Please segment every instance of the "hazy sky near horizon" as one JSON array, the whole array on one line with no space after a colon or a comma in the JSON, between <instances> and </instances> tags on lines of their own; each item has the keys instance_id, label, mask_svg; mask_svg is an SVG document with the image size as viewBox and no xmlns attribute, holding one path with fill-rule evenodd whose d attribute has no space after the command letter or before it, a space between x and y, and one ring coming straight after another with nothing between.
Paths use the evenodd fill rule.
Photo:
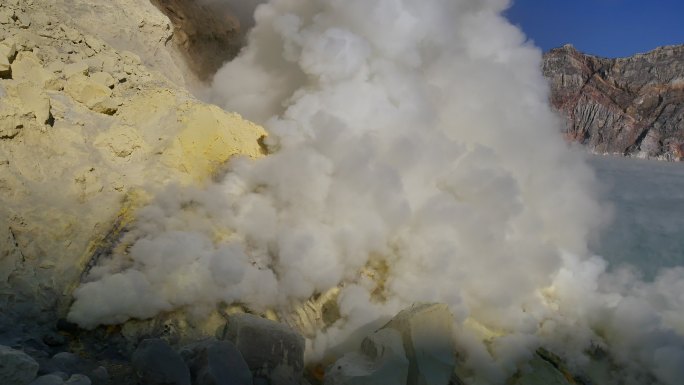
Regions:
<instances>
[{"instance_id":1,"label":"hazy sky near horizon","mask_svg":"<svg viewBox=\"0 0 684 385\"><path fill-rule=\"evenodd\" d=\"M622 57L648 51L659 46L677 44L684 44L684 0L513 0L513 5L505 14L513 24L520 26L529 38L545 51L569 43L581 51L605 57Z\"/></svg>"}]
</instances>

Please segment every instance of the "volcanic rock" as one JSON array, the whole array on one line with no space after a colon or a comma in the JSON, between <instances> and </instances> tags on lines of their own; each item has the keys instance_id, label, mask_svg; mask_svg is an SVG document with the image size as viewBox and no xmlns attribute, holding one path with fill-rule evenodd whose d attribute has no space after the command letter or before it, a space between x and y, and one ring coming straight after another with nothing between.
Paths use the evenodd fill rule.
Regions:
<instances>
[{"instance_id":1,"label":"volcanic rock","mask_svg":"<svg viewBox=\"0 0 684 385\"><path fill-rule=\"evenodd\" d=\"M447 385L453 375L455 363L455 349L452 334L453 317L445 304L416 304L402 311L385 325L362 342L360 352L347 354L331 366L326 373L325 385L356 384L376 384L391 383L413 385Z\"/></svg>"},{"instance_id":2,"label":"volcanic rock","mask_svg":"<svg viewBox=\"0 0 684 385\"><path fill-rule=\"evenodd\" d=\"M191 385L190 372L180 355L173 350L166 342L160 339L148 339L141 342L132 357L132 363L139 381L143 384L150 385Z\"/></svg>"},{"instance_id":3,"label":"volcanic rock","mask_svg":"<svg viewBox=\"0 0 684 385\"><path fill-rule=\"evenodd\" d=\"M47 374L49 375L44 375L37 378L29 384L32 385L63 385L64 381L62 377L58 375L54 374Z\"/></svg>"},{"instance_id":4,"label":"volcanic rock","mask_svg":"<svg viewBox=\"0 0 684 385\"><path fill-rule=\"evenodd\" d=\"M233 342L240 352L254 375L269 378L272 385L289 383L285 380L301 378L303 368L304 338L284 324L249 314L234 314L229 317L227 323L218 333L219 337Z\"/></svg>"},{"instance_id":5,"label":"volcanic rock","mask_svg":"<svg viewBox=\"0 0 684 385\"><path fill-rule=\"evenodd\" d=\"M181 353L188 365L195 385L252 385L252 374L241 354L234 344L229 341L219 341L213 338L185 348Z\"/></svg>"},{"instance_id":6,"label":"volcanic rock","mask_svg":"<svg viewBox=\"0 0 684 385\"><path fill-rule=\"evenodd\" d=\"M617 154L671 160L684 160L684 46L671 46L661 47L647 53L619 59L606 59L582 53L570 45L552 50L544 55L543 70L551 85L551 103L565 119L566 124L564 134L568 140L581 143L595 153Z\"/></svg>"},{"instance_id":7,"label":"volcanic rock","mask_svg":"<svg viewBox=\"0 0 684 385\"><path fill-rule=\"evenodd\" d=\"M10 348L6 346L0 345L0 384L26 385L29 384L36 376L39 367L38 363L29 356L21 351Z\"/></svg>"},{"instance_id":8,"label":"volcanic rock","mask_svg":"<svg viewBox=\"0 0 684 385\"><path fill-rule=\"evenodd\" d=\"M92 383L89 377L86 376L82 374L74 374L63 384L68 385L91 385Z\"/></svg>"}]
</instances>

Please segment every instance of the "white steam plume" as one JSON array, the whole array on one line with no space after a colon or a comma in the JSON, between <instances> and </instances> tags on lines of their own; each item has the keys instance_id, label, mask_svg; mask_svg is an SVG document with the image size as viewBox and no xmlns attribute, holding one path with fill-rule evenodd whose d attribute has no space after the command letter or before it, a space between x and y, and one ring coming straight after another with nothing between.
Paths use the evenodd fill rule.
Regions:
<instances>
[{"instance_id":1,"label":"white steam plume","mask_svg":"<svg viewBox=\"0 0 684 385\"><path fill-rule=\"evenodd\" d=\"M221 302L241 301L256 309L284 308L341 284L339 303L342 319L310 342L311 354L315 357L346 338L361 326L390 315L416 300L448 303L457 319L458 338L470 367L484 382L501 383L541 345L558 348L574 366L587 363L583 352L592 345L605 346L622 366L626 378L638 379L635 373L647 372L662 383L673 385L684 376L681 363L684 356L684 271L665 271L652 283L644 283L624 272L607 274L602 259L588 255L586 244L607 217L595 196L593 174L579 155L568 150L559 135L559 122L547 104L548 88L539 70L541 53L525 42L523 34L500 15L509 3L503 0L273 0L258 7L247 48L217 73L212 86L214 101L265 125L271 134L267 142L274 153L259 161L235 160L220 182L205 189L171 189L142 211L128 238L137 240L125 256L118 256L94 270L89 282L78 288L69 318L86 327L148 317L167 310L182 308L201 313ZM379 260L388 266L383 286L358 271ZM477 323L502 335L485 347Z\"/></svg>"}]
</instances>

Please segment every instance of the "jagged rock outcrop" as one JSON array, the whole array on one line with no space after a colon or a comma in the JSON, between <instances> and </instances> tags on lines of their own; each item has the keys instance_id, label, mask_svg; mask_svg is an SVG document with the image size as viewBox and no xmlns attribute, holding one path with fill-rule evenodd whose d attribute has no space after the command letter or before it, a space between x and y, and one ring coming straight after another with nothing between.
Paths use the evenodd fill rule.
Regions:
<instances>
[{"instance_id":1,"label":"jagged rock outcrop","mask_svg":"<svg viewBox=\"0 0 684 385\"><path fill-rule=\"evenodd\" d=\"M619 59L607 59L581 53L571 46L567 45L553 50L544 55L543 72L551 84L551 103L566 120L565 134L568 140L582 143L593 152L675 160L684 160L684 46L673 46L661 47L647 53Z\"/></svg>"}]
</instances>

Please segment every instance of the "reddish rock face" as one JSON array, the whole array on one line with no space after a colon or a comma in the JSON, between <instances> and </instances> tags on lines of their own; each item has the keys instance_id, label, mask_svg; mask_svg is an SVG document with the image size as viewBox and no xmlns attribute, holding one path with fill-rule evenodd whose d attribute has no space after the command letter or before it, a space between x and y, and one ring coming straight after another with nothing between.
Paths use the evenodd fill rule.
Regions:
<instances>
[{"instance_id":1,"label":"reddish rock face","mask_svg":"<svg viewBox=\"0 0 684 385\"><path fill-rule=\"evenodd\" d=\"M639 54L629 58L607 59L581 53L569 45L552 50L544 55L543 72L551 85L551 103L566 120L565 136L568 140L582 143L594 152L655 157L672 160L681 160L684 152L684 46L661 47L645 54Z\"/></svg>"}]
</instances>

